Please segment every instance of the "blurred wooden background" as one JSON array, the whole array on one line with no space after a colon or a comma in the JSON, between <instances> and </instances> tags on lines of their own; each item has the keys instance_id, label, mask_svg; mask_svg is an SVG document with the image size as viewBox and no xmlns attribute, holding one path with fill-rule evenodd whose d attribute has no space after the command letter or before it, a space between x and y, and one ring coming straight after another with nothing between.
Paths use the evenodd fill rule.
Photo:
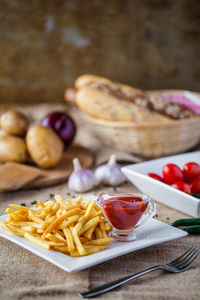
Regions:
<instances>
[{"instance_id":1,"label":"blurred wooden background","mask_svg":"<svg viewBox=\"0 0 200 300\"><path fill-rule=\"evenodd\" d=\"M92 73L110 77L115 80L130 84L145 89L170 88L187 89L200 91L200 1L194 0L94 0L50 0L46 1L36 0L0 0L0 103L29 103L47 101L62 101L65 88L73 85L74 78L83 73Z\"/></svg>"}]
</instances>

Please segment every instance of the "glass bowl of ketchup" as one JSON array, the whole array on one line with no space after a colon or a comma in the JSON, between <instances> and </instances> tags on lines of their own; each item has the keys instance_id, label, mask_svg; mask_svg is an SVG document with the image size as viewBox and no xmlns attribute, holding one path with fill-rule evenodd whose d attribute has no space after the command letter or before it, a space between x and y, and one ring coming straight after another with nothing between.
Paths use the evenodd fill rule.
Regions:
<instances>
[{"instance_id":1,"label":"glass bowl of ketchup","mask_svg":"<svg viewBox=\"0 0 200 300\"><path fill-rule=\"evenodd\" d=\"M144 224L147 220L155 215L156 211L156 207L155 203L151 200L149 196L143 194L135 193L102 193L98 196L97 201L98 205L100 206L107 221L111 224L113 228L109 235L117 240L122 241L133 241L136 237L134 231L135 228L139 226Z\"/></svg>"}]
</instances>

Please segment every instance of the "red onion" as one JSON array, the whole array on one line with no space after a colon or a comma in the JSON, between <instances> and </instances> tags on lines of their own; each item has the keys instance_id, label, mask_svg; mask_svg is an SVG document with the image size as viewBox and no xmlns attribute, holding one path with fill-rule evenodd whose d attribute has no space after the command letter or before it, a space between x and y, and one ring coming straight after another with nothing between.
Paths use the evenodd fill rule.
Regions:
<instances>
[{"instance_id":1,"label":"red onion","mask_svg":"<svg viewBox=\"0 0 200 300\"><path fill-rule=\"evenodd\" d=\"M41 122L41 123L43 126L52 128L61 139L66 147L70 145L72 142L76 134L76 126L73 120L68 114L61 112L52 112L44 117Z\"/></svg>"}]
</instances>

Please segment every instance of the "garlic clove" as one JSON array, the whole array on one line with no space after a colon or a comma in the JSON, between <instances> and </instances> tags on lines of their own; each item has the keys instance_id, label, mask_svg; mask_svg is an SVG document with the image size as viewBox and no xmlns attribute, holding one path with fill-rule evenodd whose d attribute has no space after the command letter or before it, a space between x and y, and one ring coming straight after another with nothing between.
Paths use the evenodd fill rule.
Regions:
<instances>
[{"instance_id":1,"label":"garlic clove","mask_svg":"<svg viewBox=\"0 0 200 300\"><path fill-rule=\"evenodd\" d=\"M107 164L104 164L97 168L95 172L95 176L97 184L103 183L106 184L113 186L116 186L124 182L125 181L125 177L121 171L121 167L120 165L116 163L116 157L113 153L110 158Z\"/></svg>"},{"instance_id":2,"label":"garlic clove","mask_svg":"<svg viewBox=\"0 0 200 300\"><path fill-rule=\"evenodd\" d=\"M95 183L95 178L94 173L92 170L86 169L82 169L79 161L76 157L73 161L74 166L74 170L70 176L68 180L68 185L70 189L76 192L86 192L90 190L94 187Z\"/></svg>"},{"instance_id":3,"label":"garlic clove","mask_svg":"<svg viewBox=\"0 0 200 300\"><path fill-rule=\"evenodd\" d=\"M125 177L121 171L121 167L120 167L117 165L116 165L111 168L110 169L110 174L107 178L107 181L109 185L113 186L117 186L121 184L125 181ZM113 169L114 167L114 171Z\"/></svg>"},{"instance_id":4,"label":"garlic clove","mask_svg":"<svg viewBox=\"0 0 200 300\"><path fill-rule=\"evenodd\" d=\"M96 185L98 185L102 183L106 184L108 180L107 179L109 176L109 168L108 170L107 166L103 165L99 167L95 170L95 173Z\"/></svg>"}]
</instances>

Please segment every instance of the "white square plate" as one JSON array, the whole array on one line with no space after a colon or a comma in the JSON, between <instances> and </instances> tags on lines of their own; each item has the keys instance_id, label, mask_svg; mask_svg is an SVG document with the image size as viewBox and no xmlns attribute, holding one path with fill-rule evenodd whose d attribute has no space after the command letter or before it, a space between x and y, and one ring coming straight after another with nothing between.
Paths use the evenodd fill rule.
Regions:
<instances>
[{"instance_id":1,"label":"white square plate","mask_svg":"<svg viewBox=\"0 0 200 300\"><path fill-rule=\"evenodd\" d=\"M144 193L150 196L157 201L162 203L187 214L196 217L200 217L200 199L196 198L178 190L173 188L168 185L163 183L148 176L146 174L152 172L162 176L162 169L165 164L172 163L177 164L181 168L183 168L184 164L191 161L196 162L200 164L200 150L195 152L187 153L156 159L149 161L126 166L122 168L122 171L133 184L140 190Z\"/></svg>"},{"instance_id":2,"label":"white square plate","mask_svg":"<svg viewBox=\"0 0 200 300\"><path fill-rule=\"evenodd\" d=\"M46 250L32 243L24 238L16 236L4 230L0 226L0 236L9 240L15 243L52 263L62 269L69 272L79 271L90 267L111 259L140 249L164 242L183 237L187 235L187 233L181 230L166 224L154 219L150 219L149 221L140 227L135 230L136 236L136 240L132 242L119 242L115 241L111 243L109 248L101 252L93 254L88 256L78 257L71 257L62 253L56 251L50 250ZM0 220L6 220L7 215L0 216ZM94 198L94 196L89 196L90 198Z\"/></svg>"}]
</instances>

